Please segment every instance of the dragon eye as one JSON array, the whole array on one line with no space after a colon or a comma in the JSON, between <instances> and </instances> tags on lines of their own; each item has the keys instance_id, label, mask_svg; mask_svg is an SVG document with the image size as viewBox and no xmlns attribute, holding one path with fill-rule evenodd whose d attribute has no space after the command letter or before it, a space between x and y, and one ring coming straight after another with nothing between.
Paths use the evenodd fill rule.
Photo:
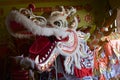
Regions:
<instances>
[{"instance_id":1,"label":"dragon eye","mask_svg":"<svg viewBox=\"0 0 120 80\"><path fill-rule=\"evenodd\" d=\"M63 25L63 21L61 20L57 21L55 21L54 24L55 25L59 27L62 27Z\"/></svg>"},{"instance_id":2,"label":"dragon eye","mask_svg":"<svg viewBox=\"0 0 120 80\"><path fill-rule=\"evenodd\" d=\"M56 21L55 20L54 25L56 25L60 27L61 25L60 21Z\"/></svg>"}]
</instances>

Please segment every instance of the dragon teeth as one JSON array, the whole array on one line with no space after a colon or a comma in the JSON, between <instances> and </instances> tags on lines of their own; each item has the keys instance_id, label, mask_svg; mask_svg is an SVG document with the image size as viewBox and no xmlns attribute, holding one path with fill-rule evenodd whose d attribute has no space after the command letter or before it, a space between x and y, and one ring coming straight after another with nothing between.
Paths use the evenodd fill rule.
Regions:
<instances>
[{"instance_id":1,"label":"dragon teeth","mask_svg":"<svg viewBox=\"0 0 120 80\"><path fill-rule=\"evenodd\" d=\"M44 61L45 59L43 56L42 60Z\"/></svg>"},{"instance_id":2,"label":"dragon teeth","mask_svg":"<svg viewBox=\"0 0 120 80\"><path fill-rule=\"evenodd\" d=\"M48 50L51 51L51 49Z\"/></svg>"},{"instance_id":3,"label":"dragon teeth","mask_svg":"<svg viewBox=\"0 0 120 80\"><path fill-rule=\"evenodd\" d=\"M35 63L38 64L39 64L39 54L35 59Z\"/></svg>"},{"instance_id":4,"label":"dragon teeth","mask_svg":"<svg viewBox=\"0 0 120 80\"><path fill-rule=\"evenodd\" d=\"M46 53L45 57L49 56L47 55Z\"/></svg>"},{"instance_id":5,"label":"dragon teeth","mask_svg":"<svg viewBox=\"0 0 120 80\"><path fill-rule=\"evenodd\" d=\"M40 64L42 61L42 59L40 59Z\"/></svg>"},{"instance_id":6,"label":"dragon teeth","mask_svg":"<svg viewBox=\"0 0 120 80\"><path fill-rule=\"evenodd\" d=\"M48 50L48 55L50 53Z\"/></svg>"},{"instance_id":7,"label":"dragon teeth","mask_svg":"<svg viewBox=\"0 0 120 80\"><path fill-rule=\"evenodd\" d=\"M51 50L53 47L54 46L51 46Z\"/></svg>"}]
</instances>

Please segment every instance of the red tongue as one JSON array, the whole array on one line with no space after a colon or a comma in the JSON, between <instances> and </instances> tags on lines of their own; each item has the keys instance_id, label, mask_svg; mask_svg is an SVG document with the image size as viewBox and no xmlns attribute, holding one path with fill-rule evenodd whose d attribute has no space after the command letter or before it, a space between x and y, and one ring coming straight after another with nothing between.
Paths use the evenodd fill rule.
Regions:
<instances>
[{"instance_id":1,"label":"red tongue","mask_svg":"<svg viewBox=\"0 0 120 80\"><path fill-rule=\"evenodd\" d=\"M48 51L50 48L52 44L52 43L47 37L41 36L42 37L38 37L38 38L32 45L29 50L30 53L33 54L37 55L38 53L40 56L40 57L44 56Z\"/></svg>"}]
</instances>

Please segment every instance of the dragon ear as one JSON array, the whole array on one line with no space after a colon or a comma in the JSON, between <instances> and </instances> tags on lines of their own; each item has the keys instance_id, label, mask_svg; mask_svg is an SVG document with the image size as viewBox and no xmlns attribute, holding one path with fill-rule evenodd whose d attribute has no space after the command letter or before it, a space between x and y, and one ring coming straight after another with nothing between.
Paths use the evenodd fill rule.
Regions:
<instances>
[{"instance_id":1,"label":"dragon ear","mask_svg":"<svg viewBox=\"0 0 120 80\"><path fill-rule=\"evenodd\" d=\"M62 6L59 7L63 10L61 11L53 11L50 16L63 15L65 14L65 8Z\"/></svg>"},{"instance_id":2,"label":"dragon ear","mask_svg":"<svg viewBox=\"0 0 120 80\"><path fill-rule=\"evenodd\" d=\"M71 28L75 29L76 30L78 26L78 21L77 17L74 17L74 20L71 22L70 27Z\"/></svg>"},{"instance_id":3,"label":"dragon ear","mask_svg":"<svg viewBox=\"0 0 120 80\"><path fill-rule=\"evenodd\" d=\"M75 14L76 13L76 9L72 7L69 9L67 9L67 15L70 16Z\"/></svg>"}]
</instances>

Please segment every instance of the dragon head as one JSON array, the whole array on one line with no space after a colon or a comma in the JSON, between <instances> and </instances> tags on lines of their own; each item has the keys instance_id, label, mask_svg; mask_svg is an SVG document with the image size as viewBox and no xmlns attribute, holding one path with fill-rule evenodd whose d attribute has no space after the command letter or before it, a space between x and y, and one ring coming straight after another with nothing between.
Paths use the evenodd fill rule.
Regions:
<instances>
[{"instance_id":1,"label":"dragon head","mask_svg":"<svg viewBox=\"0 0 120 80\"><path fill-rule=\"evenodd\" d=\"M40 71L44 71L48 70L53 63L56 59L59 54L60 54L67 57L65 61L66 70L69 74L70 72L70 68L71 64L75 62L75 65L80 68L80 52L82 52L85 50L83 49L87 50L86 48L82 49L80 46L80 44L83 48L82 42L82 40L84 45L84 35L81 35L81 32L76 33L76 29L78 25L78 21L76 17L70 22L66 19L69 17L75 13L76 13L76 9L72 7L70 9L66 9L62 6L59 8L63 9L61 11L57 10L52 12L47 19L45 17L41 16L37 16L33 14L31 10L23 8L22 7L19 11L17 10L12 10L6 19L6 25L8 30L11 35L17 38L29 38L32 36L37 36L36 40L33 43L29 50L31 57L35 62L37 67ZM83 56L82 54L81 56ZM67 67L68 66L70 67Z\"/></svg>"}]
</instances>

